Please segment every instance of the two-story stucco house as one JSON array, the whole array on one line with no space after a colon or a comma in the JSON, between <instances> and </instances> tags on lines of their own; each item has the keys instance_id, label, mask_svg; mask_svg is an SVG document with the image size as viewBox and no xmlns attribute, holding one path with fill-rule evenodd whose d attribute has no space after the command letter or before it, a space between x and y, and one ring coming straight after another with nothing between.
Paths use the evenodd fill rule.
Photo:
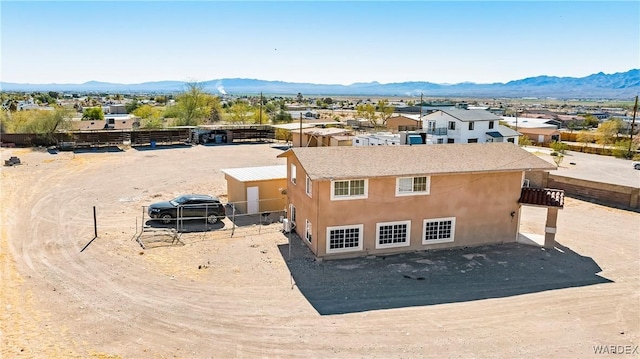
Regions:
<instances>
[{"instance_id":1,"label":"two-story stucco house","mask_svg":"<svg viewBox=\"0 0 640 359\"><path fill-rule=\"evenodd\" d=\"M499 121L503 119L486 110L478 109L450 108L452 109L438 110L423 117L423 129L425 129L429 137L430 143L474 143L497 142L507 142L518 143L518 132L499 124Z\"/></svg>"},{"instance_id":2,"label":"two-story stucco house","mask_svg":"<svg viewBox=\"0 0 640 359\"><path fill-rule=\"evenodd\" d=\"M288 218L294 229L318 258L338 258L396 253L410 251L517 241L520 216L520 200L525 171L553 170L557 167L510 143L487 143L483 144L458 144L438 146L385 146L293 148L279 155L287 159L287 174Z\"/></svg>"}]
</instances>

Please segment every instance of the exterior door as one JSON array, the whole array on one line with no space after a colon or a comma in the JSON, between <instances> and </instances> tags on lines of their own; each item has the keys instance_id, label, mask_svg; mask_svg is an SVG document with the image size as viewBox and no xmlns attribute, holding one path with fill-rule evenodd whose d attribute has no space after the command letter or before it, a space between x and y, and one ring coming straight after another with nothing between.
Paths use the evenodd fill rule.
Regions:
<instances>
[{"instance_id":1,"label":"exterior door","mask_svg":"<svg viewBox=\"0 0 640 359\"><path fill-rule=\"evenodd\" d=\"M259 212L259 188L257 187L247 187L246 192L247 190L247 213L250 214L255 214Z\"/></svg>"}]
</instances>

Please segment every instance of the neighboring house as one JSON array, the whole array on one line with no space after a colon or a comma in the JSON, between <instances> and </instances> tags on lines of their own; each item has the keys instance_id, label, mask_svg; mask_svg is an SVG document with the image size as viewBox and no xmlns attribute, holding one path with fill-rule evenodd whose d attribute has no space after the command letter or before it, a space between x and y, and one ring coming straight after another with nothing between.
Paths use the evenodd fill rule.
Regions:
<instances>
[{"instance_id":1,"label":"neighboring house","mask_svg":"<svg viewBox=\"0 0 640 359\"><path fill-rule=\"evenodd\" d=\"M294 131L296 130L291 131L293 146L298 147L302 146L305 147L316 147L331 146L332 144L331 138L338 135L342 136L351 134L351 130L347 129L333 127L321 128L313 127L311 128L303 128L302 130Z\"/></svg>"},{"instance_id":2,"label":"neighboring house","mask_svg":"<svg viewBox=\"0 0 640 359\"><path fill-rule=\"evenodd\" d=\"M421 126L421 121L418 115L396 115L398 116L393 116L387 119L386 126L387 130L392 132L407 131L413 131L418 130Z\"/></svg>"},{"instance_id":3,"label":"neighboring house","mask_svg":"<svg viewBox=\"0 0 640 359\"><path fill-rule=\"evenodd\" d=\"M239 213L252 214L270 212L283 211L286 206L286 194L283 193L287 186L287 172L286 165L222 169L227 183L228 202L233 204Z\"/></svg>"},{"instance_id":4,"label":"neighboring house","mask_svg":"<svg viewBox=\"0 0 640 359\"><path fill-rule=\"evenodd\" d=\"M316 256L322 258L334 258L379 255L411 251L517 241L521 203L548 206L547 202L521 201L525 172L555 170L555 166L511 143L488 143L484 144L458 144L443 146L384 146L301 148L292 148L277 157L287 158L288 221ZM555 232L555 222L547 226ZM552 235L546 245L552 245Z\"/></svg>"},{"instance_id":5,"label":"neighboring house","mask_svg":"<svg viewBox=\"0 0 640 359\"><path fill-rule=\"evenodd\" d=\"M517 129L518 131L523 128L546 128L557 129L558 126L549 122L550 119L544 118L534 118L522 117L504 116L500 119L509 126Z\"/></svg>"},{"instance_id":6,"label":"neighboring house","mask_svg":"<svg viewBox=\"0 0 640 359\"><path fill-rule=\"evenodd\" d=\"M497 116L492 113L485 110L472 110L460 108L453 108L449 109L436 111L423 117L422 129L427 131L427 138L426 143L483 143L488 142L496 138L488 134L498 131L499 122L502 118ZM507 141L517 143L517 137L510 136Z\"/></svg>"},{"instance_id":7,"label":"neighboring house","mask_svg":"<svg viewBox=\"0 0 640 359\"><path fill-rule=\"evenodd\" d=\"M518 131L521 135L529 138L534 144L539 145L546 145L552 142L556 141L560 141L561 134L559 130L555 128L519 128Z\"/></svg>"}]
</instances>

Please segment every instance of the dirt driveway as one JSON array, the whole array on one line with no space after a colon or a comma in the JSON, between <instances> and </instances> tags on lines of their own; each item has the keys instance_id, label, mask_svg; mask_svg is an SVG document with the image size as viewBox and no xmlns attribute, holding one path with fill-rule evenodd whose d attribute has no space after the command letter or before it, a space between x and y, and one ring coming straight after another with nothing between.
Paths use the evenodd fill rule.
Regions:
<instances>
[{"instance_id":1,"label":"dirt driveway","mask_svg":"<svg viewBox=\"0 0 640 359\"><path fill-rule=\"evenodd\" d=\"M228 230L184 234L176 245L165 241L144 250L133 240L143 205L182 193L199 192L224 196L226 185L220 168L283 164L276 156L281 151L266 144L131 150L112 153L49 153L21 149L1 150L2 160L17 154L24 165L1 168L0 309L0 339L2 358L97 357L147 358L360 357L397 358L435 357L596 357L594 345L634 348L640 344L640 214L569 199L559 216L557 238L560 245L551 251L517 244L411 254L382 258L315 262L297 238L283 235L275 224L230 235ZM542 229L545 211L524 207L522 229L534 232ZM93 205L98 213L98 238L87 246L93 237Z\"/></svg>"}]
</instances>

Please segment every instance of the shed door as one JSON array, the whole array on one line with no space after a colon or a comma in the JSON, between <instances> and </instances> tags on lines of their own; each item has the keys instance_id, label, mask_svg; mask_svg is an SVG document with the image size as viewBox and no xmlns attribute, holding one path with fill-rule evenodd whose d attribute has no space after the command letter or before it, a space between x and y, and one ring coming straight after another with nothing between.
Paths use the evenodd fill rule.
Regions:
<instances>
[{"instance_id":1,"label":"shed door","mask_svg":"<svg viewBox=\"0 0 640 359\"><path fill-rule=\"evenodd\" d=\"M250 214L255 214L259 212L259 189L256 185L256 187L247 187L247 213Z\"/></svg>"}]
</instances>

